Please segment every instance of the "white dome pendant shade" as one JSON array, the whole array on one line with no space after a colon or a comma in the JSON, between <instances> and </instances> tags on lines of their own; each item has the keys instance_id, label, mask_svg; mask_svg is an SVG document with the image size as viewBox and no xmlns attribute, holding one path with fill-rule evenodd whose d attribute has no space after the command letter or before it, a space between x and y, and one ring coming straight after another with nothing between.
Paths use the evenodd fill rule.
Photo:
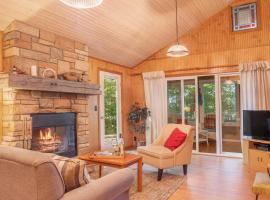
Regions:
<instances>
[{"instance_id":1,"label":"white dome pendant shade","mask_svg":"<svg viewBox=\"0 0 270 200\"><path fill-rule=\"evenodd\" d=\"M168 49L167 54L167 56L172 57L180 57L188 55L189 53L188 49L184 46L179 44L177 44L172 46Z\"/></svg>"},{"instance_id":2,"label":"white dome pendant shade","mask_svg":"<svg viewBox=\"0 0 270 200\"><path fill-rule=\"evenodd\" d=\"M180 57L184 56L189 55L189 53L188 49L184 46L179 44L179 40L178 27L178 9L177 0L175 0L176 10L176 30L177 44L170 47L167 51L167 56L170 57Z\"/></svg>"},{"instance_id":3,"label":"white dome pendant shade","mask_svg":"<svg viewBox=\"0 0 270 200\"><path fill-rule=\"evenodd\" d=\"M82 9L93 8L98 6L104 1L102 0L60 0L60 1L68 6L75 8Z\"/></svg>"}]
</instances>

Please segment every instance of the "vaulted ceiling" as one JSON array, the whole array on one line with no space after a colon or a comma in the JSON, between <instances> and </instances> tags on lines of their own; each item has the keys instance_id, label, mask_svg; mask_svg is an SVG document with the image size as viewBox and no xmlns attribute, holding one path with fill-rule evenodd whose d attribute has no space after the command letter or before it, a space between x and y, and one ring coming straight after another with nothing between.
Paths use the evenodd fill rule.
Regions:
<instances>
[{"instance_id":1,"label":"vaulted ceiling","mask_svg":"<svg viewBox=\"0 0 270 200\"><path fill-rule=\"evenodd\" d=\"M68 7L58 0L0 0L0 29L4 30L9 23L16 19L23 21L29 24L55 33L66 37L86 43L89 47L89 55L98 58L118 64L130 67L135 66L159 50L172 42L176 39L175 32L175 0L104 0L102 5L93 9L89 9L79 10ZM179 27L180 35L184 34L188 31L200 25L206 20L226 7L232 0L178 0L179 10Z\"/></svg>"}]
</instances>

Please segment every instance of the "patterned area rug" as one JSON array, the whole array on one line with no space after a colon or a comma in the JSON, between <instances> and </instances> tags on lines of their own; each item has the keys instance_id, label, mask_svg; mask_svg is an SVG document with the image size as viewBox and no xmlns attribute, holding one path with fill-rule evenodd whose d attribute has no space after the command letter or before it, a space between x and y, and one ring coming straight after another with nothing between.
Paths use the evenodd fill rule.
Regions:
<instances>
[{"instance_id":1,"label":"patterned area rug","mask_svg":"<svg viewBox=\"0 0 270 200\"><path fill-rule=\"evenodd\" d=\"M181 175L180 167L172 169L164 170L163 176L161 181L157 181L157 169L144 165L143 168L143 191L141 192L137 192L137 185L136 180L132 187L130 191L130 200L166 200L175 192L176 192L185 180L184 176ZM103 174L107 174L112 172L116 170L116 169L108 167L104 167ZM91 178L95 179L96 177L97 179L97 174L98 172L96 167L95 169L91 174ZM135 164L134 166L129 167L131 168L133 172L135 177L137 177L137 169Z\"/></svg>"}]
</instances>

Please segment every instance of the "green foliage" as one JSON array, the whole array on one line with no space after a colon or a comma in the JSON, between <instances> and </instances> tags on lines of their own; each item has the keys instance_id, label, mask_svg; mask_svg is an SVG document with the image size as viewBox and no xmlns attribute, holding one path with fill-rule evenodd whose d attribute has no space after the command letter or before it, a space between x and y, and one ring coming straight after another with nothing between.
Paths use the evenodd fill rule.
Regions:
<instances>
[{"instance_id":1,"label":"green foliage","mask_svg":"<svg viewBox=\"0 0 270 200\"><path fill-rule=\"evenodd\" d=\"M215 113L215 84L213 83L204 83L203 86L203 104L204 112L207 116L207 114L211 114Z\"/></svg>"},{"instance_id":2,"label":"green foliage","mask_svg":"<svg viewBox=\"0 0 270 200\"><path fill-rule=\"evenodd\" d=\"M170 84L170 81L168 84L167 94L168 92L168 101L167 99L168 103L168 113L174 113L178 114L180 112L181 102L180 89L180 85Z\"/></svg>"},{"instance_id":3,"label":"green foliage","mask_svg":"<svg viewBox=\"0 0 270 200\"><path fill-rule=\"evenodd\" d=\"M233 81L232 83L223 83L221 86L222 94L221 92L222 110L223 119L225 122L232 121L236 121L237 106L236 103L237 102L236 97L236 85Z\"/></svg>"},{"instance_id":4,"label":"green foliage","mask_svg":"<svg viewBox=\"0 0 270 200\"><path fill-rule=\"evenodd\" d=\"M146 120L149 114L149 112L147 108L145 107L139 107L141 106L137 103L136 103L131 107L130 112L128 118L129 126L129 130L134 133L139 134L143 134L145 133L146 125Z\"/></svg>"},{"instance_id":5,"label":"green foliage","mask_svg":"<svg viewBox=\"0 0 270 200\"><path fill-rule=\"evenodd\" d=\"M117 133L117 102L116 89L117 91L116 85L116 81L112 79L106 79L108 78L104 79L104 97L105 121L105 135L112 135Z\"/></svg>"},{"instance_id":6,"label":"green foliage","mask_svg":"<svg viewBox=\"0 0 270 200\"><path fill-rule=\"evenodd\" d=\"M196 107L195 102L196 104L195 97L195 85L191 84L189 85L185 85L184 88L184 95L185 111L185 118L188 122L191 121L195 121L196 116L195 115L195 105Z\"/></svg>"}]
</instances>

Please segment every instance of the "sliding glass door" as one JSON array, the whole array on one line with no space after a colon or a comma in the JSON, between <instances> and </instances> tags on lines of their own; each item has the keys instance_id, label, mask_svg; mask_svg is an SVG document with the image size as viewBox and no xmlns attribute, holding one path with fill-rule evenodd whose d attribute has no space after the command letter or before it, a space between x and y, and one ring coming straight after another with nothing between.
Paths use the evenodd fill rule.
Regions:
<instances>
[{"instance_id":1,"label":"sliding glass door","mask_svg":"<svg viewBox=\"0 0 270 200\"><path fill-rule=\"evenodd\" d=\"M196 134L194 137L193 151L197 152L210 154L241 153L240 116L240 78L238 74L232 75L215 75L179 78L171 78L167 80L168 110L168 123L187 124L193 126L196 130Z\"/></svg>"},{"instance_id":2,"label":"sliding glass door","mask_svg":"<svg viewBox=\"0 0 270 200\"><path fill-rule=\"evenodd\" d=\"M200 76L202 77L198 77L198 92L199 90L198 97L198 102L199 114L198 112L199 120L198 126L199 138L199 152L206 153L217 153L217 144L216 117L216 91L215 76Z\"/></svg>"},{"instance_id":3,"label":"sliding glass door","mask_svg":"<svg viewBox=\"0 0 270 200\"><path fill-rule=\"evenodd\" d=\"M238 153L242 153L241 145L240 124L240 77L236 75L234 76L221 76L220 79L221 111L221 118L222 148L222 152L226 153L229 152Z\"/></svg>"},{"instance_id":4,"label":"sliding glass door","mask_svg":"<svg viewBox=\"0 0 270 200\"><path fill-rule=\"evenodd\" d=\"M197 94L196 80L194 79L185 79L187 80L183 80L184 87L183 92L183 102L184 120L185 124L193 126L195 129L196 127L196 118L197 120L196 113L197 108L196 103L196 92ZM193 150L197 150L196 139L197 141L197 136L196 133L194 137Z\"/></svg>"},{"instance_id":5,"label":"sliding glass door","mask_svg":"<svg viewBox=\"0 0 270 200\"><path fill-rule=\"evenodd\" d=\"M197 98L196 100L197 92L197 88L196 84L197 82L195 78L191 78L179 79L175 78L177 79L172 79L167 82L167 97L168 107L167 105L168 111L168 123L187 124L192 126L196 129L196 123ZM194 142L193 149L195 150L197 149L196 140L196 134L194 137Z\"/></svg>"},{"instance_id":6,"label":"sliding glass door","mask_svg":"<svg viewBox=\"0 0 270 200\"><path fill-rule=\"evenodd\" d=\"M175 123L182 124L182 113L181 88L181 80L173 80L167 82L167 100L168 104L167 108L168 116L168 123Z\"/></svg>"}]
</instances>

